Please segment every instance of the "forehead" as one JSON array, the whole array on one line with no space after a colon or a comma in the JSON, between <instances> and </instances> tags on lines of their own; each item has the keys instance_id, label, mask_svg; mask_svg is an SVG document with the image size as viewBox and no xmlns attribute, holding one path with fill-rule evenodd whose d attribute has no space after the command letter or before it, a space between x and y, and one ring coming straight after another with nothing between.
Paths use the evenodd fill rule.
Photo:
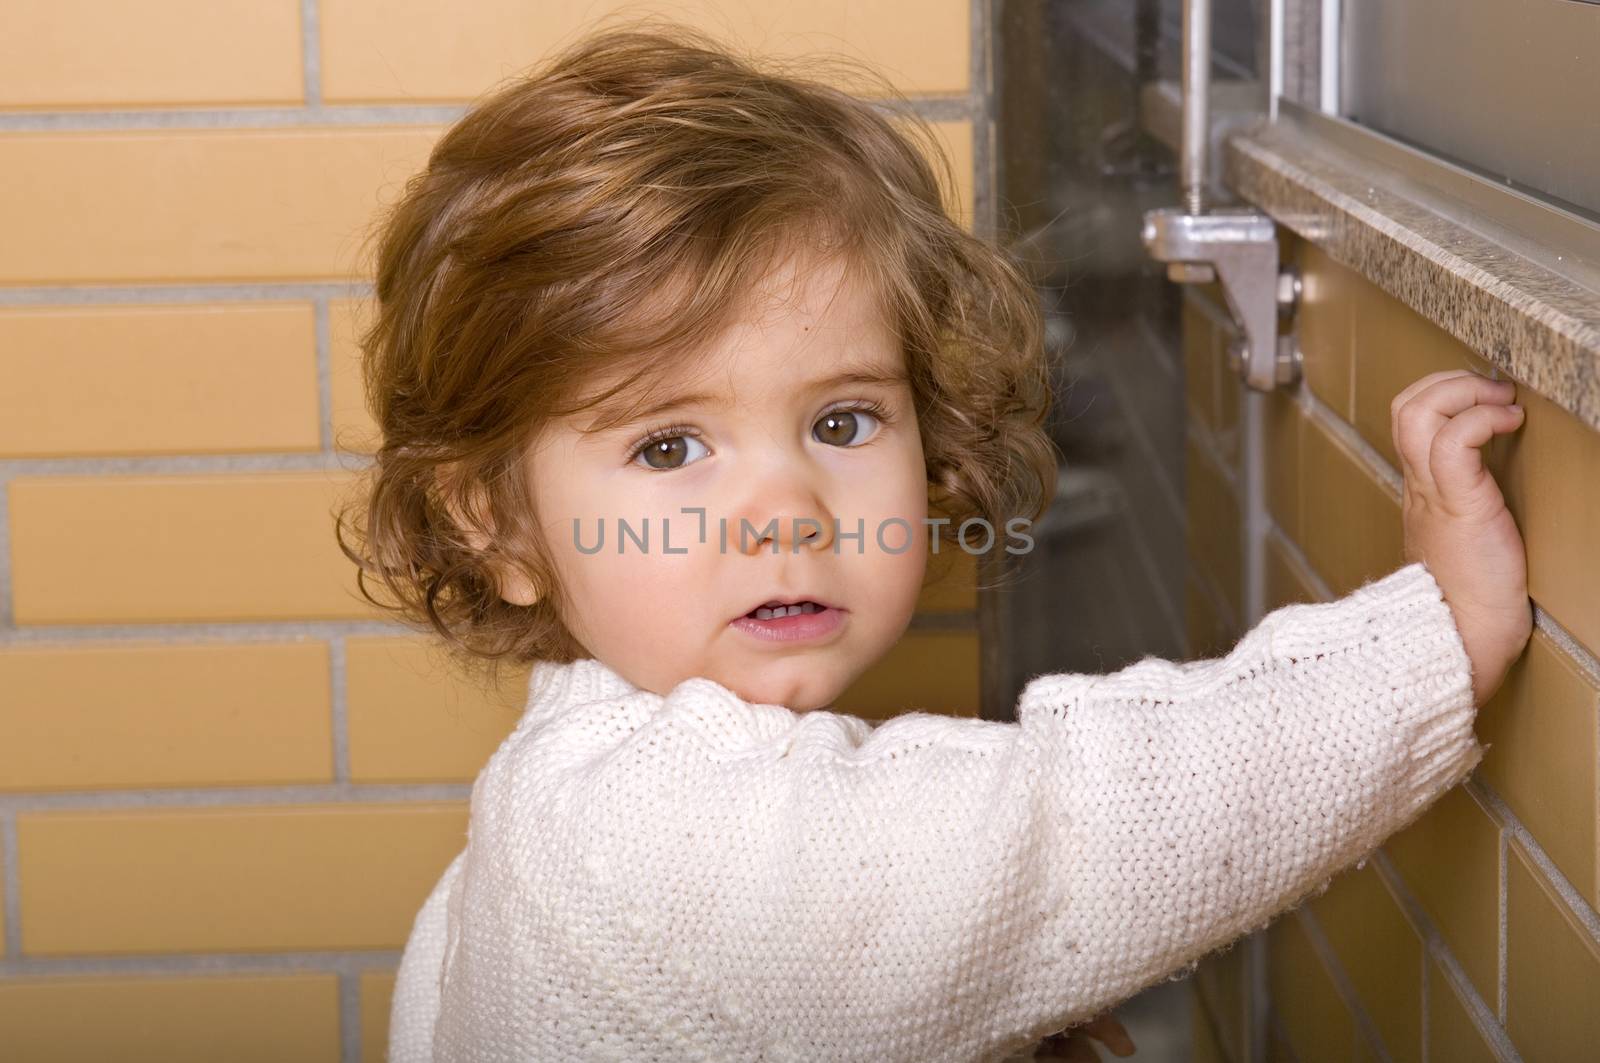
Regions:
<instances>
[{"instance_id":1,"label":"forehead","mask_svg":"<svg viewBox=\"0 0 1600 1063\"><path fill-rule=\"evenodd\" d=\"M575 421L582 431L597 431L665 405L679 396L721 400L725 405L752 398L766 389L781 394L784 389L835 377L905 379L904 356L878 291L844 255L825 259L806 253L787 255L750 287L744 299L731 309L723 331L706 346L653 359L637 358L596 377L584 391L585 410Z\"/></svg>"}]
</instances>

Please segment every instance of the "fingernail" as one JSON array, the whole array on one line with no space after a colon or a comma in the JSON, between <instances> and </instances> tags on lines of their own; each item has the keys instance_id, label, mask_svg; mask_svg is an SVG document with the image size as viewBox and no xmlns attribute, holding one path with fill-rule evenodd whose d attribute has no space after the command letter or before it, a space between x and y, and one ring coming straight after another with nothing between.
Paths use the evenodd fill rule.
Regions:
<instances>
[{"instance_id":1,"label":"fingernail","mask_svg":"<svg viewBox=\"0 0 1600 1063\"><path fill-rule=\"evenodd\" d=\"M1523 412L1523 408L1517 404L1509 404L1507 408L1514 411L1518 412L1519 414Z\"/></svg>"}]
</instances>

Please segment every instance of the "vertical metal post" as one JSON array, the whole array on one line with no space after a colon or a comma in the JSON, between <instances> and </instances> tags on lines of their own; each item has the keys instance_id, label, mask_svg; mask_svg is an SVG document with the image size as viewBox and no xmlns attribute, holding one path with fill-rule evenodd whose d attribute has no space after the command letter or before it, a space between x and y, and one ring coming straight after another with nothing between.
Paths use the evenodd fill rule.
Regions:
<instances>
[{"instance_id":1,"label":"vertical metal post","mask_svg":"<svg viewBox=\"0 0 1600 1063\"><path fill-rule=\"evenodd\" d=\"M1209 112L1210 62L1212 15L1211 0L1184 0L1182 21L1182 105L1183 113L1180 170L1181 189L1185 210L1192 215L1203 214L1210 129Z\"/></svg>"}]
</instances>

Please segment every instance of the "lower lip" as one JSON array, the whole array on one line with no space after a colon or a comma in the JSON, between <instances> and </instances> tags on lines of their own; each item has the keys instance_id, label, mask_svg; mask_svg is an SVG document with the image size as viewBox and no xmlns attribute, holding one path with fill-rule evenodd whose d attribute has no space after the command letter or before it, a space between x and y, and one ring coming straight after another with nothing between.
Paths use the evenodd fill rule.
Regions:
<instances>
[{"instance_id":1,"label":"lower lip","mask_svg":"<svg viewBox=\"0 0 1600 1063\"><path fill-rule=\"evenodd\" d=\"M732 621L730 626L765 640L777 642L807 641L822 638L839 629L844 620L844 610L830 607L815 613L803 613L766 620L757 619L753 616L744 616Z\"/></svg>"}]
</instances>

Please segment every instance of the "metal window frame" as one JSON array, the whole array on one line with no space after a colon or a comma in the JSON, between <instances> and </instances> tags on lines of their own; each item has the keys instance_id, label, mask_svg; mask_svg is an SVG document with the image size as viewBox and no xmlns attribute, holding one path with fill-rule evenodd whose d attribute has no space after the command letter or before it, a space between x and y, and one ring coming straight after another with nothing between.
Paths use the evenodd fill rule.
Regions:
<instances>
[{"instance_id":1,"label":"metal window frame","mask_svg":"<svg viewBox=\"0 0 1600 1063\"><path fill-rule=\"evenodd\" d=\"M1276 101L1277 123L1387 171L1383 176L1385 186L1442 213L1455 222L1576 285L1600 293L1600 223L1419 148L1343 118L1320 112L1281 96Z\"/></svg>"}]
</instances>

